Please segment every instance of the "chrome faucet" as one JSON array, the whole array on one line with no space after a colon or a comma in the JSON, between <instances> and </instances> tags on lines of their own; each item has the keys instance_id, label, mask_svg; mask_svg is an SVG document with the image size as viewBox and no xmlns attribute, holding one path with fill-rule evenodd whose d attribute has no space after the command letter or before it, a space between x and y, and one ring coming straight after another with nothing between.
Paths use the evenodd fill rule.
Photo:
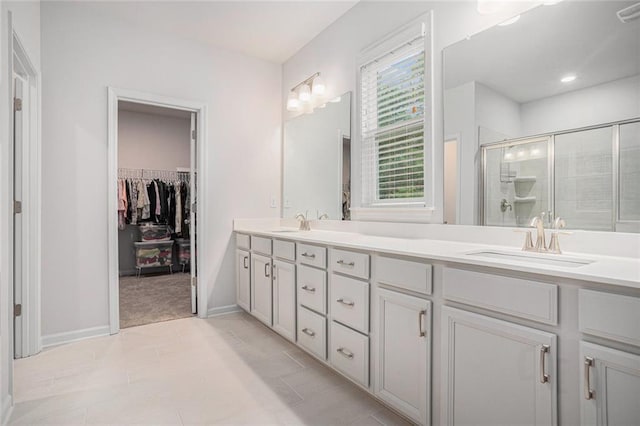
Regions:
<instances>
[{"instance_id":1,"label":"chrome faucet","mask_svg":"<svg viewBox=\"0 0 640 426\"><path fill-rule=\"evenodd\" d=\"M299 222L299 230L304 231L310 231L310 226L308 218L307 220L308 215L308 211L305 213L307 214L297 213L295 217Z\"/></svg>"},{"instance_id":2,"label":"chrome faucet","mask_svg":"<svg viewBox=\"0 0 640 426\"><path fill-rule=\"evenodd\" d=\"M327 213L324 213L318 217L318 220L329 219L329 217Z\"/></svg>"},{"instance_id":3,"label":"chrome faucet","mask_svg":"<svg viewBox=\"0 0 640 426\"><path fill-rule=\"evenodd\" d=\"M543 212L538 216L534 217L528 226L536 228L536 241L535 246L526 243L522 250L527 251L544 252L548 251L546 244L545 232L544 227L544 220L545 212ZM530 233L528 238L530 239Z\"/></svg>"}]
</instances>

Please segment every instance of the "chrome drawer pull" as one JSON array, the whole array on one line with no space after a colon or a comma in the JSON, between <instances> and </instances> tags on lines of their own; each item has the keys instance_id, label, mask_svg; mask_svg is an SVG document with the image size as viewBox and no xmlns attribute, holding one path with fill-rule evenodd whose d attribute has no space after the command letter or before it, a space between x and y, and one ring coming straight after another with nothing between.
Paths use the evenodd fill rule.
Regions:
<instances>
[{"instance_id":1,"label":"chrome drawer pull","mask_svg":"<svg viewBox=\"0 0 640 426\"><path fill-rule=\"evenodd\" d=\"M423 320L426 314L426 310L421 310L423 311L420 311L418 316L419 330L419 337L424 337L426 334L425 330L423 329L423 325L424 321Z\"/></svg>"},{"instance_id":2,"label":"chrome drawer pull","mask_svg":"<svg viewBox=\"0 0 640 426\"><path fill-rule=\"evenodd\" d=\"M244 269L248 269L248 256L244 256L243 259L243 263Z\"/></svg>"},{"instance_id":3,"label":"chrome drawer pull","mask_svg":"<svg viewBox=\"0 0 640 426\"><path fill-rule=\"evenodd\" d=\"M549 380L549 375L545 373L546 368L545 365L545 354L549 353L550 347L549 345L542 345L540 349L540 368L541 374L540 379L540 383L547 383Z\"/></svg>"},{"instance_id":4,"label":"chrome drawer pull","mask_svg":"<svg viewBox=\"0 0 640 426\"><path fill-rule=\"evenodd\" d=\"M348 301L343 299L344 298L341 298L337 299L337 302L350 307L354 306L356 304L352 301Z\"/></svg>"},{"instance_id":5,"label":"chrome drawer pull","mask_svg":"<svg viewBox=\"0 0 640 426\"><path fill-rule=\"evenodd\" d=\"M338 260L337 263L338 264L342 266L353 267L355 266L355 263L353 261L348 263L347 263L343 260Z\"/></svg>"},{"instance_id":6,"label":"chrome drawer pull","mask_svg":"<svg viewBox=\"0 0 640 426\"><path fill-rule=\"evenodd\" d=\"M270 277L270 273L269 272L271 265L268 263L266 263L265 266L265 277Z\"/></svg>"},{"instance_id":7,"label":"chrome drawer pull","mask_svg":"<svg viewBox=\"0 0 640 426\"><path fill-rule=\"evenodd\" d=\"M312 253L313 254L310 254L306 252L305 252L301 254L301 256L313 259L317 256L316 255Z\"/></svg>"},{"instance_id":8,"label":"chrome drawer pull","mask_svg":"<svg viewBox=\"0 0 640 426\"><path fill-rule=\"evenodd\" d=\"M303 290L313 293L315 293L316 289L314 287L310 287L306 285L305 285L301 287Z\"/></svg>"},{"instance_id":9,"label":"chrome drawer pull","mask_svg":"<svg viewBox=\"0 0 640 426\"><path fill-rule=\"evenodd\" d=\"M590 369L594 364L594 359L590 357L585 357L584 360L584 397L587 401L595 398L595 391L591 389L590 380Z\"/></svg>"},{"instance_id":10,"label":"chrome drawer pull","mask_svg":"<svg viewBox=\"0 0 640 426\"><path fill-rule=\"evenodd\" d=\"M354 354L351 352L342 347L341 347L337 349L337 352L349 359L353 359L354 358Z\"/></svg>"},{"instance_id":11,"label":"chrome drawer pull","mask_svg":"<svg viewBox=\"0 0 640 426\"><path fill-rule=\"evenodd\" d=\"M303 328L302 331L304 333L313 338L314 337L316 333L313 331L307 328Z\"/></svg>"}]
</instances>

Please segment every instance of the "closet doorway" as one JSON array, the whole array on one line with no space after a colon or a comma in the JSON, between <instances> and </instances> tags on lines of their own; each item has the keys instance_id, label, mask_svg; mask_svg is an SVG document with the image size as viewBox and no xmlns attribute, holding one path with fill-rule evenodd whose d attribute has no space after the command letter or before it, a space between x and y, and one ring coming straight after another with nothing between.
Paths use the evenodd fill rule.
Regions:
<instances>
[{"instance_id":1,"label":"closet doorway","mask_svg":"<svg viewBox=\"0 0 640 426\"><path fill-rule=\"evenodd\" d=\"M201 289L198 283L198 259L196 254L200 249L197 237L200 231L198 204L199 184L198 159L200 140L198 129L202 108L186 107L180 103L149 101L149 97L117 96L116 89L110 89L110 173L114 183L109 205L111 219L115 218L115 231L110 234L110 288L111 332L116 333L118 329L188 317L198 313ZM112 219L109 228L114 228Z\"/></svg>"}]
</instances>

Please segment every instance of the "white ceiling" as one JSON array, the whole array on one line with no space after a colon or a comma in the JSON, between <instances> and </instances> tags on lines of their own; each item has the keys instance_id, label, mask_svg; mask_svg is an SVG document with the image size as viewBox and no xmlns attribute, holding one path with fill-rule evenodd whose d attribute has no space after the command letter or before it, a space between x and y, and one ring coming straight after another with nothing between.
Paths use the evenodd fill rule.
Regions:
<instances>
[{"instance_id":1,"label":"white ceiling","mask_svg":"<svg viewBox=\"0 0 640 426\"><path fill-rule=\"evenodd\" d=\"M635 75L640 74L640 19L624 24L616 16L617 11L636 2L607 0L603 1L565 1L553 6L541 6L523 14L518 22L504 27L496 26L445 49L445 88L452 88L473 80L484 84L518 102L522 103ZM569 84L560 83L560 78L569 73L576 73L577 79Z\"/></svg>"},{"instance_id":2,"label":"white ceiling","mask_svg":"<svg viewBox=\"0 0 640 426\"><path fill-rule=\"evenodd\" d=\"M170 33L240 53L277 63L283 63L337 19L357 3L357 0L319 1L306 0L286 1L213 1L163 1L111 2L105 11L137 26Z\"/></svg>"}]
</instances>

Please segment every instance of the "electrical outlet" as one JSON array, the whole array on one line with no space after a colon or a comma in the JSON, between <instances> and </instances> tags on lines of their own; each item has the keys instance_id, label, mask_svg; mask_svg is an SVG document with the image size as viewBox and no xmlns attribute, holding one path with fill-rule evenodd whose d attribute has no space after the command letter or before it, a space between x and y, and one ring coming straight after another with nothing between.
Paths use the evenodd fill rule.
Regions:
<instances>
[{"instance_id":1,"label":"electrical outlet","mask_svg":"<svg viewBox=\"0 0 640 426\"><path fill-rule=\"evenodd\" d=\"M277 200L275 196L271 196L270 207L271 208L277 208Z\"/></svg>"}]
</instances>

